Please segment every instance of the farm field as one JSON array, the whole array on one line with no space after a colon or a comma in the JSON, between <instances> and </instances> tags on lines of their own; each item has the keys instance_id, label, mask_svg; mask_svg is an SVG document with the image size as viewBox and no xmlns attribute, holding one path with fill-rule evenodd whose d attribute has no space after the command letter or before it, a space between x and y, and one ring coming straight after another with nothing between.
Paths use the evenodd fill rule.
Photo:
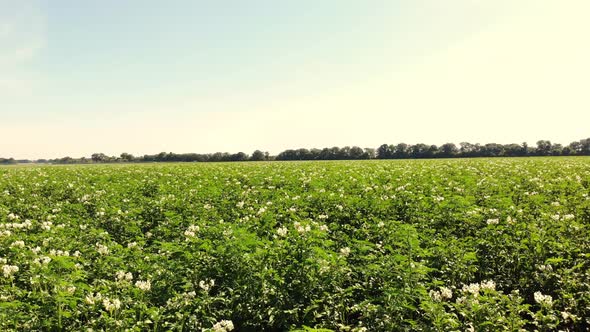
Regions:
<instances>
[{"instance_id":1,"label":"farm field","mask_svg":"<svg viewBox=\"0 0 590 332\"><path fill-rule=\"evenodd\" d=\"M590 158L539 158L308 162L290 162L2 167L0 175L0 331L44 330L61 331L276 331L300 330L367 331L585 331L590 325Z\"/></svg>"}]
</instances>

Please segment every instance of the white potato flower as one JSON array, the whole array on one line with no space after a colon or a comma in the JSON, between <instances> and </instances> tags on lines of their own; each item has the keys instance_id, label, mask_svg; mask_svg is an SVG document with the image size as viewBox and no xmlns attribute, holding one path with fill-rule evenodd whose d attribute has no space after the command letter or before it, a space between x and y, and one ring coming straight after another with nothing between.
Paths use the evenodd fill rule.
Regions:
<instances>
[{"instance_id":1,"label":"white potato flower","mask_svg":"<svg viewBox=\"0 0 590 332\"><path fill-rule=\"evenodd\" d=\"M340 251L341 254L346 257L351 253L351 249L348 247L343 247L345 248L341 248Z\"/></svg>"},{"instance_id":2,"label":"white potato flower","mask_svg":"<svg viewBox=\"0 0 590 332\"><path fill-rule=\"evenodd\" d=\"M127 281L129 282L133 280L133 276L131 272L119 271L117 271L116 274L116 280L119 281Z\"/></svg>"},{"instance_id":3,"label":"white potato flower","mask_svg":"<svg viewBox=\"0 0 590 332\"><path fill-rule=\"evenodd\" d=\"M96 245L97 250L99 254L104 255L110 254L109 253L109 251L108 247L97 242Z\"/></svg>"},{"instance_id":4,"label":"white potato flower","mask_svg":"<svg viewBox=\"0 0 590 332\"><path fill-rule=\"evenodd\" d=\"M442 300L442 297L440 292L435 290L430 290L429 293L430 298L434 301L439 302Z\"/></svg>"},{"instance_id":5,"label":"white potato flower","mask_svg":"<svg viewBox=\"0 0 590 332\"><path fill-rule=\"evenodd\" d=\"M86 296L85 298L85 302L90 305L93 305L98 302L102 300L102 296L100 292L98 292L95 294L91 293Z\"/></svg>"},{"instance_id":6,"label":"white potato flower","mask_svg":"<svg viewBox=\"0 0 590 332\"><path fill-rule=\"evenodd\" d=\"M102 303L105 309L110 312L113 311L120 309L121 303L119 299L114 299L104 298L102 301Z\"/></svg>"},{"instance_id":7,"label":"white potato flower","mask_svg":"<svg viewBox=\"0 0 590 332\"><path fill-rule=\"evenodd\" d=\"M499 223L499 219L495 218L493 219L487 219L486 223L489 225L495 225Z\"/></svg>"},{"instance_id":8,"label":"white potato flower","mask_svg":"<svg viewBox=\"0 0 590 332\"><path fill-rule=\"evenodd\" d=\"M2 269L4 277L7 278L9 278L19 271L19 267L14 265L3 265Z\"/></svg>"},{"instance_id":9,"label":"white potato flower","mask_svg":"<svg viewBox=\"0 0 590 332\"><path fill-rule=\"evenodd\" d=\"M14 241L10 246L12 248L17 248L15 247L22 248L26 245L25 244L24 241L20 240L16 240L18 241Z\"/></svg>"},{"instance_id":10,"label":"white potato flower","mask_svg":"<svg viewBox=\"0 0 590 332\"><path fill-rule=\"evenodd\" d=\"M184 233L185 237L189 238L195 237L198 232L200 231L200 227L197 225L190 225L185 231Z\"/></svg>"},{"instance_id":11,"label":"white potato flower","mask_svg":"<svg viewBox=\"0 0 590 332\"><path fill-rule=\"evenodd\" d=\"M208 281L203 280L199 281L199 287L205 291L207 292L213 287L215 283L214 279L211 279Z\"/></svg>"},{"instance_id":12,"label":"white potato flower","mask_svg":"<svg viewBox=\"0 0 590 332\"><path fill-rule=\"evenodd\" d=\"M288 231L289 230L285 227L281 227L277 229L277 234L280 236L285 237L287 235Z\"/></svg>"},{"instance_id":13,"label":"white potato flower","mask_svg":"<svg viewBox=\"0 0 590 332\"><path fill-rule=\"evenodd\" d=\"M542 294L540 291L538 291L534 293L534 298L535 302L548 307L552 306L553 300L551 296Z\"/></svg>"},{"instance_id":14,"label":"white potato flower","mask_svg":"<svg viewBox=\"0 0 590 332\"><path fill-rule=\"evenodd\" d=\"M228 332L233 330L234 329L234 325L232 321L230 320L223 320L213 325L212 330L215 332Z\"/></svg>"},{"instance_id":15,"label":"white potato flower","mask_svg":"<svg viewBox=\"0 0 590 332\"><path fill-rule=\"evenodd\" d=\"M294 223L294 227L297 231L298 232L302 234L305 233L311 229L309 225L305 226L301 225L301 223L297 221L295 222Z\"/></svg>"},{"instance_id":16,"label":"white potato flower","mask_svg":"<svg viewBox=\"0 0 590 332\"><path fill-rule=\"evenodd\" d=\"M441 287L440 290L441 297L445 299L451 299L453 295L452 290L446 287Z\"/></svg>"},{"instance_id":17,"label":"white potato flower","mask_svg":"<svg viewBox=\"0 0 590 332\"><path fill-rule=\"evenodd\" d=\"M66 292L71 295L75 293L76 289L76 287L72 285L70 287L69 285L66 289Z\"/></svg>"},{"instance_id":18,"label":"white potato flower","mask_svg":"<svg viewBox=\"0 0 590 332\"><path fill-rule=\"evenodd\" d=\"M488 281L483 281L480 286L482 290L483 289L495 290L496 285L494 281L490 280L486 280Z\"/></svg>"},{"instance_id":19,"label":"white potato flower","mask_svg":"<svg viewBox=\"0 0 590 332\"><path fill-rule=\"evenodd\" d=\"M464 292L470 293L474 295L478 295L480 290L480 285L477 283L473 283L468 285L463 285L462 290Z\"/></svg>"},{"instance_id":20,"label":"white potato flower","mask_svg":"<svg viewBox=\"0 0 590 332\"><path fill-rule=\"evenodd\" d=\"M137 282L136 280L135 286L140 289L144 291L149 291L151 288L151 282L148 280L144 281L138 280Z\"/></svg>"}]
</instances>

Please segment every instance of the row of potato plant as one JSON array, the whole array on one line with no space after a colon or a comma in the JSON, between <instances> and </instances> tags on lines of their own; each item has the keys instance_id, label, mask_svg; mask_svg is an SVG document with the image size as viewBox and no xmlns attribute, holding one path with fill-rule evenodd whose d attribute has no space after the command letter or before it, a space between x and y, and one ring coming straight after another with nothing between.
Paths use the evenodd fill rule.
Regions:
<instances>
[{"instance_id":1,"label":"row of potato plant","mask_svg":"<svg viewBox=\"0 0 590 332\"><path fill-rule=\"evenodd\" d=\"M561 158L245 163L11 167L0 168L0 330L179 331L273 331L285 330L350 331L576 331L590 328L590 158Z\"/></svg>"}]
</instances>

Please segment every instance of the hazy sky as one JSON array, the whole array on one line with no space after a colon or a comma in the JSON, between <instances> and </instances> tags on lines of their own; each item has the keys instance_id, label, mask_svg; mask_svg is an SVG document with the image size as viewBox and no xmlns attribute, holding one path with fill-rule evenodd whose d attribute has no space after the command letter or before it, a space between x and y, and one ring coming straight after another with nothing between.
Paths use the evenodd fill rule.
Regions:
<instances>
[{"instance_id":1,"label":"hazy sky","mask_svg":"<svg viewBox=\"0 0 590 332\"><path fill-rule=\"evenodd\" d=\"M275 153L287 148L357 145L367 147L400 142L437 144L466 141L508 143L546 139L564 144L590 136L590 1L586 0L353 0L246 0L185 1L113 0L91 1L67 0L0 0L0 157L30 158L79 157L100 151L109 154L131 153L243 151L249 153L258 148Z\"/></svg>"}]
</instances>

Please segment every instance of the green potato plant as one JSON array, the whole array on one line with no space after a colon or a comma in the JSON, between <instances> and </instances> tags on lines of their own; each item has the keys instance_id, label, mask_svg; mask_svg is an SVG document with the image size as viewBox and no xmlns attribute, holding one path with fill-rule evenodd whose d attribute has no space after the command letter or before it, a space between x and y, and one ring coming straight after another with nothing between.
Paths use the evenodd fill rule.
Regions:
<instances>
[{"instance_id":1,"label":"green potato plant","mask_svg":"<svg viewBox=\"0 0 590 332\"><path fill-rule=\"evenodd\" d=\"M585 157L541 158L235 163L0 167L0 331L409 331L583 331L590 327L590 159Z\"/></svg>"}]
</instances>

